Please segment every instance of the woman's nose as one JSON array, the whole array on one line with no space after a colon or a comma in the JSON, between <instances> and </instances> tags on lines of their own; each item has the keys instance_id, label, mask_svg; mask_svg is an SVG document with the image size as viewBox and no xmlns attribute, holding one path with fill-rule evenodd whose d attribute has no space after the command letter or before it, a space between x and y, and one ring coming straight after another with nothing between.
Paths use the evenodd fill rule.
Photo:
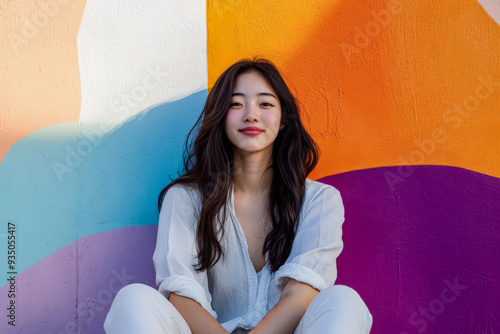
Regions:
<instances>
[{"instance_id":1,"label":"woman's nose","mask_svg":"<svg viewBox=\"0 0 500 334\"><path fill-rule=\"evenodd\" d=\"M245 108L245 121L257 121L258 119L258 107L252 104L247 104Z\"/></svg>"}]
</instances>

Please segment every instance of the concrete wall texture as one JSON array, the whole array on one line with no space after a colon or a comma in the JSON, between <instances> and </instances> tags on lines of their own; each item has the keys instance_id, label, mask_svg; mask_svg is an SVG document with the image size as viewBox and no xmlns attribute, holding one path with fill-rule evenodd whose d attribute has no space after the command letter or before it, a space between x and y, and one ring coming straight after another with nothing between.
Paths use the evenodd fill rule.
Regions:
<instances>
[{"instance_id":1,"label":"concrete wall texture","mask_svg":"<svg viewBox=\"0 0 500 334\"><path fill-rule=\"evenodd\" d=\"M354 287L365 300L374 315L373 333L499 333L500 267L500 152L500 7L495 0L372 0L251 1L247 0L182 1L94 0L43 0L36 2L3 1L0 5L0 254L0 333L103 333L102 324L113 297L122 286L138 281L155 287L152 259L158 217L156 195L180 170L184 138L202 110L206 94L222 71L239 58L261 55L277 63L301 103L303 123L322 149L320 162L309 178L333 185L341 191L347 211L343 238L346 245L338 260L339 274L337 283Z\"/></svg>"}]
</instances>

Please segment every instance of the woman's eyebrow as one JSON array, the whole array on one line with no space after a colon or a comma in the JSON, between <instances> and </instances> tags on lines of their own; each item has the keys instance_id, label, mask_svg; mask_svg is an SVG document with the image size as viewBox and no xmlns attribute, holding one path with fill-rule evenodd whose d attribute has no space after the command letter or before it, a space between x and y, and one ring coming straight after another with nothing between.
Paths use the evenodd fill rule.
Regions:
<instances>
[{"instance_id":1,"label":"woman's eyebrow","mask_svg":"<svg viewBox=\"0 0 500 334\"><path fill-rule=\"evenodd\" d=\"M275 98L277 100L276 96L274 94L267 92L261 92L256 95L261 96L269 96ZM231 95L233 96L245 96L245 94L240 92L236 92Z\"/></svg>"}]
</instances>

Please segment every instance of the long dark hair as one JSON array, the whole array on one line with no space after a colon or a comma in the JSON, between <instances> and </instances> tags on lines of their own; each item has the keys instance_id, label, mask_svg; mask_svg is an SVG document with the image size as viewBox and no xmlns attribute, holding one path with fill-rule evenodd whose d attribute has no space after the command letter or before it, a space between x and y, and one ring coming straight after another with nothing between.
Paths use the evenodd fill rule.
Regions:
<instances>
[{"instance_id":1,"label":"long dark hair","mask_svg":"<svg viewBox=\"0 0 500 334\"><path fill-rule=\"evenodd\" d=\"M183 184L193 186L200 191L202 205L197 226L197 236L198 262L196 270L201 271L211 268L224 255L220 242L224 235L224 218L229 210L226 206L233 183L233 148L225 132L225 117L230 107L234 86L237 78L240 74L251 71L257 71L262 74L278 95L282 107L281 120L285 126L278 134L273 144L272 159L273 175L269 197L268 213L272 221L272 228L265 240L263 254L268 253L269 267L273 273L286 261L291 251L305 194L305 182L307 177L317 164L319 156L319 148L304 128L299 117L299 110L296 100L274 64L268 60L257 57L253 59L243 59L230 66L218 79L209 94L202 113L187 136L184 157L184 173L161 191L158 200L159 211L166 192L175 184ZM189 137L199 128L194 143L190 145ZM223 215L219 216L221 208Z\"/></svg>"}]
</instances>

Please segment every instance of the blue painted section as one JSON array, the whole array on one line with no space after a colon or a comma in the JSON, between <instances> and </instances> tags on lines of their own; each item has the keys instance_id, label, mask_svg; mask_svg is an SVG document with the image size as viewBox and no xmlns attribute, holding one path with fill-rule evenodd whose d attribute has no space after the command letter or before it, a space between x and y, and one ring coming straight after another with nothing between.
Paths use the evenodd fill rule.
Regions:
<instances>
[{"instance_id":1,"label":"blue painted section","mask_svg":"<svg viewBox=\"0 0 500 334\"><path fill-rule=\"evenodd\" d=\"M186 135L202 111L208 92L203 90L180 100L159 105L147 110L101 138L102 132L98 125L88 125L75 122L58 124L40 129L14 144L0 165L0 200L1 244L6 245L7 221L16 222L18 238L16 271L19 273L63 247L82 237L126 226L157 224L158 214L156 204L158 195L162 188L170 182L181 168L182 157ZM3 276L7 272L4 261L0 275L3 287L6 281Z\"/></svg>"},{"instance_id":2,"label":"blue painted section","mask_svg":"<svg viewBox=\"0 0 500 334\"><path fill-rule=\"evenodd\" d=\"M67 154L65 146L74 147L78 140L78 124L72 122L58 124L40 129L14 144L0 165L0 226L2 253L6 252L7 238L6 234L8 221L16 224L16 248L15 271L19 273L60 248L74 241L77 237L76 217L78 188L78 172L67 173L64 182L59 182L51 167L53 162L64 161ZM7 283L5 275L9 272L5 255L0 265L0 281L2 286Z\"/></svg>"}]
</instances>

